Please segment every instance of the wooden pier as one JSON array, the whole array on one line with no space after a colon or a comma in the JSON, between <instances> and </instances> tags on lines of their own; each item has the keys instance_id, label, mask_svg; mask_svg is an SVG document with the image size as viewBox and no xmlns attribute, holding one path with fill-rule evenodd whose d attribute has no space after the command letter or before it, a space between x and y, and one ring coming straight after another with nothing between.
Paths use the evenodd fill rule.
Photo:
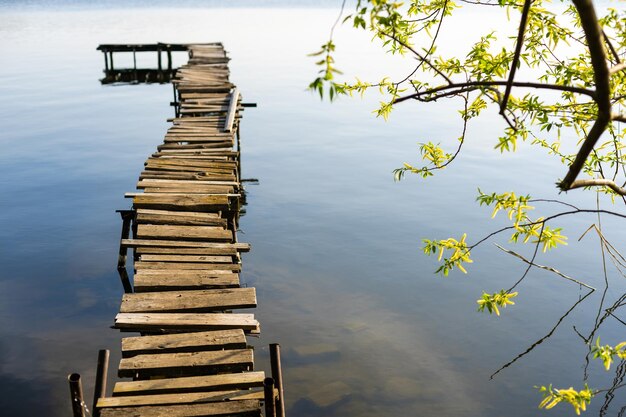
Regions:
<instances>
[{"instance_id":1,"label":"wooden pier","mask_svg":"<svg viewBox=\"0 0 626 417\"><path fill-rule=\"evenodd\" d=\"M250 250L249 244L238 242L237 233L242 192L239 124L243 107L238 89L229 80L228 57L220 43L207 44L167 45L170 50L187 50L190 56L188 63L177 69L173 79L176 113L162 143L146 161L137 185L138 191L125 194L133 202L131 210L122 210L122 232L118 262L118 269L125 292L113 327L125 332L136 332L141 335L123 338L118 376L130 380L117 382L110 397L105 396L108 353L100 353L93 415L105 417L183 416L260 416L264 407L266 417L284 416L279 347L271 344L272 378L254 370L254 352L247 342L247 335L260 333L260 326L253 314L231 310L254 308L257 304L255 288L240 286L241 253ZM108 72L113 62L113 52L135 50L163 52L163 44L150 45L103 45L98 48L105 53ZM84 402L72 391L75 416L85 416ZM127 271L127 261L132 261L132 281Z\"/></svg>"}]
</instances>

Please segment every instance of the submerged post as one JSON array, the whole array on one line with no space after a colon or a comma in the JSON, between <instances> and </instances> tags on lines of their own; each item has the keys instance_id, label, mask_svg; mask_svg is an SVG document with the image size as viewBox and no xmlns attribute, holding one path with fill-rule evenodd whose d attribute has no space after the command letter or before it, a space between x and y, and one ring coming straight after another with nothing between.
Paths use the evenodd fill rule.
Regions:
<instances>
[{"instance_id":1,"label":"submerged post","mask_svg":"<svg viewBox=\"0 0 626 417\"><path fill-rule=\"evenodd\" d=\"M285 409L284 396L283 385L282 370L280 354L280 345L276 343L270 345L270 357L272 377L274 379L276 387L278 391L278 397L276 401L276 413L277 417L285 417Z\"/></svg>"},{"instance_id":2,"label":"submerged post","mask_svg":"<svg viewBox=\"0 0 626 417\"><path fill-rule=\"evenodd\" d=\"M265 413L265 417L276 417L275 399L274 392L274 379L269 377L264 379L264 391Z\"/></svg>"},{"instance_id":3,"label":"submerged post","mask_svg":"<svg viewBox=\"0 0 626 417\"><path fill-rule=\"evenodd\" d=\"M94 396L92 409L92 413L93 417L99 417L100 413L97 407L97 403L99 399L106 396L107 382L109 359L110 352L107 348L99 351L98 358L95 383L94 390Z\"/></svg>"},{"instance_id":4,"label":"submerged post","mask_svg":"<svg viewBox=\"0 0 626 417\"><path fill-rule=\"evenodd\" d=\"M76 373L73 373L68 376L68 380L70 389L72 409L73 413L73 417L86 417L81 380L80 374Z\"/></svg>"},{"instance_id":5,"label":"submerged post","mask_svg":"<svg viewBox=\"0 0 626 417\"><path fill-rule=\"evenodd\" d=\"M131 224L134 214L134 210L117 210L121 215L123 221L122 228L117 268L125 293L132 293L133 291L126 268L127 254L128 248L122 244L122 241L128 239L130 234Z\"/></svg>"}]
</instances>

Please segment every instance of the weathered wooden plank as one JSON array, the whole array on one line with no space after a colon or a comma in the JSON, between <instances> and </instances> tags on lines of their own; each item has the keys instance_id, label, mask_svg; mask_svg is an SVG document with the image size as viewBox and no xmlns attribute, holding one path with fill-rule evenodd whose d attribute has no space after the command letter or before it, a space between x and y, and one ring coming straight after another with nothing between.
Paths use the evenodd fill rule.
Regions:
<instances>
[{"instance_id":1,"label":"weathered wooden plank","mask_svg":"<svg viewBox=\"0 0 626 417\"><path fill-rule=\"evenodd\" d=\"M146 262L138 261L134 263L134 267L137 271L142 270L159 270L166 271L179 270L192 270L215 271L219 270L228 271L241 271L241 264L229 264L207 263L192 263L170 262Z\"/></svg>"},{"instance_id":2,"label":"weathered wooden plank","mask_svg":"<svg viewBox=\"0 0 626 417\"><path fill-rule=\"evenodd\" d=\"M165 143L157 146L157 150L163 152L168 151L191 150L214 151L218 153L222 153L226 154L229 153L234 154L238 153L232 149L232 144L225 144L221 142L211 143L181 143L182 141L174 141L172 142Z\"/></svg>"},{"instance_id":3,"label":"weathered wooden plank","mask_svg":"<svg viewBox=\"0 0 626 417\"><path fill-rule=\"evenodd\" d=\"M153 274L146 274L142 272L134 275L134 288L135 292L140 293L150 291L169 291L218 288L227 288L240 287L239 275L228 271L219 271L224 273L216 274L204 273L204 275L188 276L177 274L173 275Z\"/></svg>"},{"instance_id":4,"label":"weathered wooden plank","mask_svg":"<svg viewBox=\"0 0 626 417\"><path fill-rule=\"evenodd\" d=\"M164 159L177 159L181 157L185 157L187 159L196 159L206 161L231 161L235 160L232 154L225 154L221 152L217 152L210 154L201 154L196 151L192 150L182 150L178 151L174 150L159 152L152 153L153 157Z\"/></svg>"},{"instance_id":5,"label":"weathered wooden plank","mask_svg":"<svg viewBox=\"0 0 626 417\"><path fill-rule=\"evenodd\" d=\"M191 377L186 377L155 380L120 382L116 383L113 389L113 396L140 395L193 392L204 392L218 390L241 389L247 389L255 387L261 387L266 374L261 371L259 372L246 372L234 374L227 374Z\"/></svg>"},{"instance_id":6,"label":"weathered wooden plank","mask_svg":"<svg viewBox=\"0 0 626 417\"><path fill-rule=\"evenodd\" d=\"M143 377L156 375L171 376L176 375L189 376L203 372L211 372L227 370L234 371L243 371L249 369L253 364L253 349L246 348L230 350L196 352L166 353L137 355L130 358L122 358L119 365L118 372L118 377L131 377L137 373Z\"/></svg>"},{"instance_id":7,"label":"weathered wooden plank","mask_svg":"<svg viewBox=\"0 0 626 417\"><path fill-rule=\"evenodd\" d=\"M192 240L196 240L200 239L205 240L209 239L216 240L231 240L233 237L232 231L218 226L192 226L139 224L137 228L137 237L141 239L152 238L157 239Z\"/></svg>"},{"instance_id":8,"label":"weathered wooden plank","mask_svg":"<svg viewBox=\"0 0 626 417\"><path fill-rule=\"evenodd\" d=\"M182 132L175 130L171 134L169 130L164 137L168 137L172 138L177 137L200 137L204 138L208 141L221 141L228 142L232 141L233 137L233 133L224 133L217 131L212 133L208 132L200 133L190 133Z\"/></svg>"},{"instance_id":9,"label":"weathered wooden plank","mask_svg":"<svg viewBox=\"0 0 626 417\"><path fill-rule=\"evenodd\" d=\"M244 401L230 401L183 405L163 406L124 407L116 408L103 408L101 411L101 417L197 417L220 416L261 416L260 403L258 400L246 400Z\"/></svg>"},{"instance_id":10,"label":"weathered wooden plank","mask_svg":"<svg viewBox=\"0 0 626 417\"><path fill-rule=\"evenodd\" d=\"M206 219L212 219L220 217L219 213L203 212L178 211L166 210L139 209L138 209L136 214L144 214L165 215L181 217L189 218Z\"/></svg>"},{"instance_id":11,"label":"weathered wooden plank","mask_svg":"<svg viewBox=\"0 0 626 417\"><path fill-rule=\"evenodd\" d=\"M240 252L246 252L250 250L250 244L241 242L233 243L207 242L191 241L169 240L132 239L121 239L121 245L127 247L167 247L190 248L224 249L229 250L234 249Z\"/></svg>"},{"instance_id":12,"label":"weathered wooden plank","mask_svg":"<svg viewBox=\"0 0 626 417\"><path fill-rule=\"evenodd\" d=\"M226 289L197 290L133 293L124 294L122 300L120 308L120 313L147 312L188 312L195 311L199 312L220 311L231 309L248 308L256 307L257 303L255 288L230 288Z\"/></svg>"},{"instance_id":13,"label":"weathered wooden plank","mask_svg":"<svg viewBox=\"0 0 626 417\"><path fill-rule=\"evenodd\" d=\"M254 314L228 313L117 313L115 321L115 328L135 331L166 330L182 331L234 329L238 328L251 331L258 330L260 324L254 318Z\"/></svg>"},{"instance_id":14,"label":"weathered wooden plank","mask_svg":"<svg viewBox=\"0 0 626 417\"><path fill-rule=\"evenodd\" d=\"M183 393L134 396L99 398L97 405L98 408L115 407L132 407L152 405L164 405L208 403L212 402L229 401L254 400L264 400L264 393L262 389L256 389L254 390L238 390L205 392Z\"/></svg>"},{"instance_id":15,"label":"weathered wooden plank","mask_svg":"<svg viewBox=\"0 0 626 417\"><path fill-rule=\"evenodd\" d=\"M129 192L125 193L125 198L133 198L139 196L153 196L160 197L158 196L176 198L174 197L187 197L191 193L183 192L175 192L171 191L165 196L163 194L144 192L136 191L138 192ZM203 197L220 196L224 196L230 198L237 198L241 196L240 194L211 193L193 193L192 197Z\"/></svg>"},{"instance_id":16,"label":"weathered wooden plank","mask_svg":"<svg viewBox=\"0 0 626 417\"><path fill-rule=\"evenodd\" d=\"M179 352L202 351L233 349L244 349L247 345L245 334L241 329L174 334L168 335L130 337L122 339L122 353L123 357L130 357L139 354L174 353Z\"/></svg>"},{"instance_id":17,"label":"weathered wooden plank","mask_svg":"<svg viewBox=\"0 0 626 417\"><path fill-rule=\"evenodd\" d=\"M136 253L140 255L147 254L159 254L182 255L222 255L235 256L239 252L234 248L178 248L146 247L140 247L136 249Z\"/></svg>"},{"instance_id":18,"label":"weathered wooden plank","mask_svg":"<svg viewBox=\"0 0 626 417\"><path fill-rule=\"evenodd\" d=\"M194 174L214 178L212 177L218 178L222 177L226 178L230 178L234 177L235 169L202 168L190 166L179 166L156 164L147 164L143 172L157 173L168 174L166 175L183 173L184 174Z\"/></svg>"},{"instance_id":19,"label":"weathered wooden plank","mask_svg":"<svg viewBox=\"0 0 626 417\"><path fill-rule=\"evenodd\" d=\"M240 194L234 193L233 187L205 186L197 186L181 185L179 186L153 187L144 187L144 192L150 194L154 193L187 194L199 194L206 195L210 194L215 195L219 194L231 196L239 196Z\"/></svg>"},{"instance_id":20,"label":"weathered wooden plank","mask_svg":"<svg viewBox=\"0 0 626 417\"><path fill-rule=\"evenodd\" d=\"M155 157L150 157L146 162L158 164L177 165L188 165L200 167L213 168L223 168L234 169L238 166L236 161L221 160L223 161L207 160L202 160L195 158L191 158L181 157L174 159L167 159Z\"/></svg>"},{"instance_id":21,"label":"weathered wooden plank","mask_svg":"<svg viewBox=\"0 0 626 417\"><path fill-rule=\"evenodd\" d=\"M168 159L159 158L161 161L149 161L145 163L146 169L162 171L204 172L207 172L213 174L220 174L227 175L234 171L235 167L226 166L220 167L213 167L199 166L196 164L177 164L169 163Z\"/></svg>"},{"instance_id":22,"label":"weathered wooden plank","mask_svg":"<svg viewBox=\"0 0 626 417\"><path fill-rule=\"evenodd\" d=\"M137 185L141 184L145 186L156 186L160 187L165 186L175 186L180 184L185 185L206 185L213 186L211 185L237 186L240 184L235 181L218 181L197 179L193 180L176 180L154 179L147 179L145 180L141 180Z\"/></svg>"},{"instance_id":23,"label":"weathered wooden plank","mask_svg":"<svg viewBox=\"0 0 626 417\"><path fill-rule=\"evenodd\" d=\"M196 240L232 241L233 237L232 231L221 227L213 226L193 226L171 225L138 224L137 229L137 237L141 239Z\"/></svg>"},{"instance_id":24,"label":"weathered wooden plank","mask_svg":"<svg viewBox=\"0 0 626 417\"><path fill-rule=\"evenodd\" d=\"M149 162L145 164L147 170L165 171L184 172L201 172L210 174L227 175L231 174L235 169L231 167L199 167L191 164L183 165L174 164L166 163L167 159L163 159L162 161L156 162Z\"/></svg>"},{"instance_id":25,"label":"weathered wooden plank","mask_svg":"<svg viewBox=\"0 0 626 417\"><path fill-rule=\"evenodd\" d=\"M205 218L181 216L177 215L165 214L137 213L136 220L138 224L169 225L198 226L209 226L207 225L218 226L225 228L227 225L227 219L216 217Z\"/></svg>"},{"instance_id":26,"label":"weathered wooden plank","mask_svg":"<svg viewBox=\"0 0 626 417\"><path fill-rule=\"evenodd\" d=\"M210 137L206 135L202 135L175 133L177 134L166 134L164 138L164 143L177 142L212 143L219 144L223 146L234 146L234 139L226 140L222 137Z\"/></svg>"},{"instance_id":27,"label":"weathered wooden plank","mask_svg":"<svg viewBox=\"0 0 626 417\"><path fill-rule=\"evenodd\" d=\"M143 254L140 259L145 262L149 261L152 262L172 262L215 263L232 263L233 260L232 256L211 255L186 255L164 254Z\"/></svg>"},{"instance_id":28,"label":"weathered wooden plank","mask_svg":"<svg viewBox=\"0 0 626 417\"><path fill-rule=\"evenodd\" d=\"M145 170L140 173L140 179L153 179L176 180L197 180L220 181L236 181L237 179L236 175L215 174L204 172L193 172L171 171Z\"/></svg>"},{"instance_id":29,"label":"weathered wooden plank","mask_svg":"<svg viewBox=\"0 0 626 417\"><path fill-rule=\"evenodd\" d=\"M151 194L147 195L139 195L133 198L134 207L139 208L177 209L182 210L198 211L225 208L229 208L229 197L222 195L212 195L208 196L196 195L186 195L182 196L178 195L174 196L166 194Z\"/></svg>"}]
</instances>

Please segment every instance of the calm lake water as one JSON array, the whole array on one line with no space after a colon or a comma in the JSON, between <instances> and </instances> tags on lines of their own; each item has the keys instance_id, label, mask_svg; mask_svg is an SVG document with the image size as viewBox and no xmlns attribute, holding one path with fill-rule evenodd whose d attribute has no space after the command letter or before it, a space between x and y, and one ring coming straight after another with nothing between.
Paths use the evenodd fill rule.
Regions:
<instances>
[{"instance_id":1,"label":"calm lake water","mask_svg":"<svg viewBox=\"0 0 626 417\"><path fill-rule=\"evenodd\" d=\"M469 275L454 273L445 279L433 274L437 262L421 254L421 238L457 237L465 230L472 242L504 223L502 219L490 220L490 211L475 204L476 187L488 192L513 190L545 198L558 198L593 209L596 198L574 193L558 196L552 183L565 172L561 166L523 146L517 154L501 156L492 149L503 123L493 114L471 128L463 158L441 175L425 182L413 176L395 184L391 171L406 161L417 162L417 142L429 140L453 145L459 131L449 103L424 108L408 103L398 108L388 123L372 116L378 98L344 99L330 105L304 90L316 72L307 54L319 48L338 12L335 2L309 2L295 9L273 1L268 7L224 7L226 2L186 3L171 9L166 4L62 2L0 2L0 120L2 124L0 163L0 260L0 414L8 416L68 416L70 411L66 374L79 371L90 398L98 348L112 349L111 374L116 371L121 334L111 328L123 292L115 268L121 223L115 210L130 207L122 194L133 190L144 160L161 141L171 115L171 85L100 86L104 57L95 49L99 43L183 42L222 41L231 55L231 79L238 85L246 101L259 103L257 109L246 109L242 125L244 178L259 178L260 184L248 186L247 214L242 218L240 240L252 243L253 251L244 257L243 282L257 287L262 335L255 343L259 367L267 369L269 342L282 344L289 416L498 416L573 415L571 407L561 405L549 412L536 410L541 397L533 385L581 386L586 348L571 327L589 332L601 297L598 291L574 311L548 341L490 381L489 375L547 333L565 311L585 293L578 286L547 273L535 270L520 287L516 306L498 318L474 312L479 294L507 288L523 273L524 265L493 247L492 243L507 244L507 236L498 237L476 250ZM571 244L549 257L541 255L537 259L602 289L603 280L596 237L575 241L597 218L590 216L562 221ZM350 77L402 73L404 67L369 45L369 38L344 29L338 33L338 66ZM591 387L608 389L614 377L594 361L589 368ZM625 327L610 318L600 335L604 344L623 341ZM607 237L620 248L626 236L619 223L603 217ZM610 302L624 293L626 285L609 269L613 283L606 297ZM626 402L625 390L618 391L607 415L615 415ZM604 398L595 398L588 415L597 415ZM528 256L531 248L516 248Z\"/></svg>"}]
</instances>

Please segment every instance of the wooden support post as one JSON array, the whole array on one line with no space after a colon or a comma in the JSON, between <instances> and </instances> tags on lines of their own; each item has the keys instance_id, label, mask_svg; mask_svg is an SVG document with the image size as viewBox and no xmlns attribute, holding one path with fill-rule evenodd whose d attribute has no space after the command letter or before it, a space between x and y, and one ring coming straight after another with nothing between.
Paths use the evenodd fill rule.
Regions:
<instances>
[{"instance_id":1,"label":"wooden support post","mask_svg":"<svg viewBox=\"0 0 626 417\"><path fill-rule=\"evenodd\" d=\"M136 51L133 47L133 61L134 67L133 65L134 73L134 81L138 82L138 76L136 60Z\"/></svg>"},{"instance_id":2,"label":"wooden support post","mask_svg":"<svg viewBox=\"0 0 626 417\"><path fill-rule=\"evenodd\" d=\"M109 62L108 57L106 51L104 51L103 56L104 54L105 66L105 73L108 72L109 68Z\"/></svg>"},{"instance_id":3,"label":"wooden support post","mask_svg":"<svg viewBox=\"0 0 626 417\"><path fill-rule=\"evenodd\" d=\"M168 62L168 70L171 74L172 68L172 59L171 48L168 44L167 52Z\"/></svg>"},{"instance_id":4,"label":"wooden support post","mask_svg":"<svg viewBox=\"0 0 626 417\"><path fill-rule=\"evenodd\" d=\"M106 396L107 382L109 359L110 351L105 349L99 351L98 358L94 391L92 413L92 417L99 417L100 411L97 407L97 403L99 399Z\"/></svg>"},{"instance_id":5,"label":"wooden support post","mask_svg":"<svg viewBox=\"0 0 626 417\"><path fill-rule=\"evenodd\" d=\"M178 118L180 114L179 109L180 103L179 98L177 94L177 89L175 84L172 84L173 89L174 105L175 113L175 117Z\"/></svg>"},{"instance_id":6,"label":"wooden support post","mask_svg":"<svg viewBox=\"0 0 626 417\"><path fill-rule=\"evenodd\" d=\"M272 376L275 382L276 387L278 391L278 397L276 401L276 413L277 417L285 417L285 407L283 385L282 368L281 364L280 349L280 345L276 343L268 345L270 346L270 356Z\"/></svg>"},{"instance_id":7,"label":"wooden support post","mask_svg":"<svg viewBox=\"0 0 626 417\"><path fill-rule=\"evenodd\" d=\"M111 50L109 53L110 66L110 70L112 71L114 70L114 66L113 53Z\"/></svg>"},{"instance_id":8,"label":"wooden support post","mask_svg":"<svg viewBox=\"0 0 626 417\"><path fill-rule=\"evenodd\" d=\"M275 401L274 390L274 379L269 377L264 379L264 391L265 413L265 417L276 417Z\"/></svg>"},{"instance_id":9,"label":"wooden support post","mask_svg":"<svg viewBox=\"0 0 626 417\"><path fill-rule=\"evenodd\" d=\"M132 293L133 291L126 268L127 252L128 248L122 245L121 241L129 238L131 225L134 215L134 210L118 210L122 217L122 229L118 259L117 269L124 288L125 293Z\"/></svg>"},{"instance_id":10,"label":"wooden support post","mask_svg":"<svg viewBox=\"0 0 626 417\"><path fill-rule=\"evenodd\" d=\"M72 409L74 417L86 417L85 404L83 398L83 394L80 374L73 373L68 376L68 380L70 389Z\"/></svg>"},{"instance_id":11,"label":"wooden support post","mask_svg":"<svg viewBox=\"0 0 626 417\"><path fill-rule=\"evenodd\" d=\"M164 82L164 79L162 67L162 58L161 53L162 51L160 47L157 50L157 55L158 73L158 77L157 75L158 80L160 83Z\"/></svg>"}]
</instances>

